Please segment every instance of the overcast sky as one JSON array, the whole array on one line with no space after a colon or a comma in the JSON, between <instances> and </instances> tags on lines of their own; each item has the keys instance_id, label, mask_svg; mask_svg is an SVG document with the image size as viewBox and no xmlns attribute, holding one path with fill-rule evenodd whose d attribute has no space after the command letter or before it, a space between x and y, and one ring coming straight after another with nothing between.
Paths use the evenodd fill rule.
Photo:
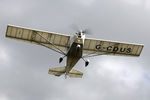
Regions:
<instances>
[{"instance_id":1,"label":"overcast sky","mask_svg":"<svg viewBox=\"0 0 150 100\"><path fill-rule=\"evenodd\" d=\"M150 0L0 0L0 100L150 100L150 52L149 54L150 48ZM87 37L117 41L144 44L144 48L140 57L135 57L101 56L93 58L90 58L90 65L86 68L84 67L84 63L81 59L75 67L77 69L83 72L84 74L82 79L66 78L65 80L64 76L56 77L48 74L48 69L52 67L58 67L65 66L65 59L61 65L57 62L61 55L41 46L5 38L7 24L15 25L25 27L47 31L52 32L57 32L65 34L73 35L75 31L72 29L71 25L76 25L80 28L88 28L92 31L93 35L88 35Z\"/></svg>"}]
</instances>

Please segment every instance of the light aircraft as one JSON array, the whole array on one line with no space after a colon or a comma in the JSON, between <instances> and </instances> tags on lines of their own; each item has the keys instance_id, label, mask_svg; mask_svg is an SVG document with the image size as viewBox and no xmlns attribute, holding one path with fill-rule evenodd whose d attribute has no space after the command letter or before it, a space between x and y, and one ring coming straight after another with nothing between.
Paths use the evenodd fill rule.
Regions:
<instances>
[{"instance_id":1,"label":"light aircraft","mask_svg":"<svg viewBox=\"0 0 150 100\"><path fill-rule=\"evenodd\" d=\"M88 66L89 62L90 61L86 58L89 57L90 57L102 55L106 55L125 56L140 56L141 52L143 48L143 45L139 44L134 44L115 42L103 40L99 40L95 39L85 38L86 31L81 30L74 34L73 38L72 36L57 33L40 31L38 30L31 29L19 27L17 26L9 25L7 26L6 37L19 40L25 41L31 43L40 45L48 48L54 51L63 55L63 56L59 58L59 63L61 63L62 62L64 57L67 57L66 66L62 67L50 68L48 72L48 73L56 76L60 76L64 73L66 78L68 74L69 77L80 78L82 78L83 74L83 73L73 68L76 63L81 59L83 59L85 62L85 66Z\"/></svg>"}]
</instances>

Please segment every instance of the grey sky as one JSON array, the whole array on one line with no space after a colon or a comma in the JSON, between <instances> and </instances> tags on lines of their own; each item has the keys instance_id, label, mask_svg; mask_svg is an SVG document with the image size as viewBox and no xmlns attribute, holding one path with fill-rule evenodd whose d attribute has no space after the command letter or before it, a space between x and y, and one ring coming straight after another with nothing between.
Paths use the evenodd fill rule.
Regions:
<instances>
[{"instance_id":1,"label":"grey sky","mask_svg":"<svg viewBox=\"0 0 150 100\"><path fill-rule=\"evenodd\" d=\"M89 100L136 100L150 100L150 68L149 55L150 47L149 43L150 31L150 0L37 0L0 0L0 100L84 100L82 99ZM57 32L71 35L76 31L71 28L71 25L76 24L80 28L90 28L93 34L94 35L88 35L87 37L117 41L125 42L138 43L144 44L144 48L139 58L131 57L101 56L93 58L90 58L90 64L86 69L84 66L84 62L81 60L75 67L80 70L84 73L83 79L73 79L71 78L65 79L64 76L58 77L48 75L48 68L53 67L60 67L65 65L65 59L62 64L58 64L58 60L61 55L41 46L26 43L18 41L5 38L5 35L7 24L9 24L31 28L53 32Z\"/></svg>"}]
</instances>

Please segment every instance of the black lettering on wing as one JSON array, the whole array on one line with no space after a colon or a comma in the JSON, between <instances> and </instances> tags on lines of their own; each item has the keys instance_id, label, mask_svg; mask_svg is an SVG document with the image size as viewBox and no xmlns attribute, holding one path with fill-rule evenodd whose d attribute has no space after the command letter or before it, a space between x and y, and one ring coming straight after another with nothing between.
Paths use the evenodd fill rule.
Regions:
<instances>
[{"instance_id":1,"label":"black lettering on wing","mask_svg":"<svg viewBox=\"0 0 150 100\"><path fill-rule=\"evenodd\" d=\"M120 49L118 47L114 47L113 50L113 52L116 52Z\"/></svg>"},{"instance_id":2,"label":"black lettering on wing","mask_svg":"<svg viewBox=\"0 0 150 100\"><path fill-rule=\"evenodd\" d=\"M96 45L95 49L96 48L98 50L102 49L101 48L101 45Z\"/></svg>"},{"instance_id":3,"label":"black lettering on wing","mask_svg":"<svg viewBox=\"0 0 150 100\"><path fill-rule=\"evenodd\" d=\"M125 52L126 50L126 48L120 48L120 52Z\"/></svg>"},{"instance_id":4,"label":"black lettering on wing","mask_svg":"<svg viewBox=\"0 0 150 100\"><path fill-rule=\"evenodd\" d=\"M108 46L107 49L107 51L112 51L112 46Z\"/></svg>"},{"instance_id":5,"label":"black lettering on wing","mask_svg":"<svg viewBox=\"0 0 150 100\"><path fill-rule=\"evenodd\" d=\"M131 50L131 48L127 48L126 53L131 53L132 48Z\"/></svg>"}]
</instances>

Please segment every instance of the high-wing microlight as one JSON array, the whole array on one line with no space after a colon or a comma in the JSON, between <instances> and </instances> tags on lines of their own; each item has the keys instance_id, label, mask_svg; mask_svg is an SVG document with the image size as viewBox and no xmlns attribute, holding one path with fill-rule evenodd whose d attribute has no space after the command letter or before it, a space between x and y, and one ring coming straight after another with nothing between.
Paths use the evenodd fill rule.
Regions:
<instances>
[{"instance_id":1,"label":"high-wing microlight","mask_svg":"<svg viewBox=\"0 0 150 100\"><path fill-rule=\"evenodd\" d=\"M68 74L69 77L81 78L83 75L83 73L73 68L77 62L81 59L83 59L85 62L85 66L88 66L89 62L90 61L86 58L101 55L106 55L125 56L140 56L141 52L143 48L143 45L139 44L122 43L118 42L114 42L110 41L102 40L95 39L85 38L85 33L87 32L82 30L80 31L79 31L72 37L68 35L60 34L59 33L47 32L36 30L19 27L10 25L7 26L6 37L19 40L25 41L31 43L40 45L48 48L54 51L63 55L63 56L59 58L59 63L61 63L62 62L64 57L67 57L66 66L62 67L50 68L48 72L48 73L56 76L60 76L64 74L66 78Z\"/></svg>"}]
</instances>

